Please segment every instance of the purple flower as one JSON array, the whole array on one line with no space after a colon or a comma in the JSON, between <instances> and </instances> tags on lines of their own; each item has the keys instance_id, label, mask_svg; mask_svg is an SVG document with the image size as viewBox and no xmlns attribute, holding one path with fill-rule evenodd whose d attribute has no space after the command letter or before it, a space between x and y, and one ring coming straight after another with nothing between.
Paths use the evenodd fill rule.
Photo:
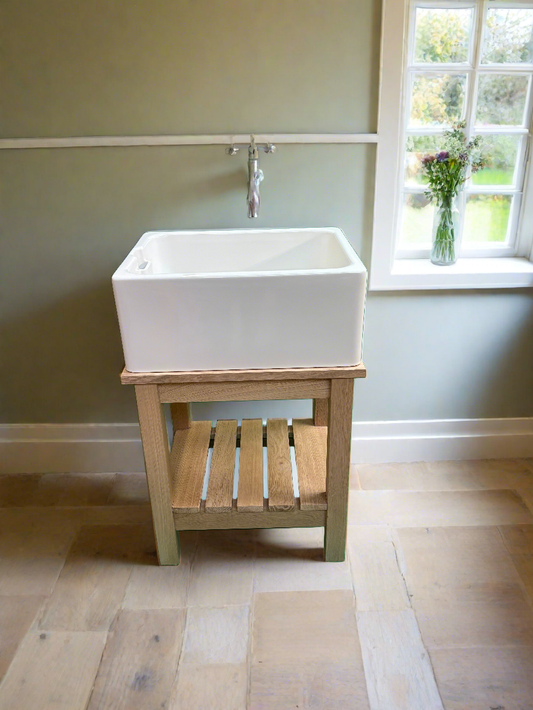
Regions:
<instances>
[{"instance_id":1,"label":"purple flower","mask_svg":"<svg viewBox=\"0 0 533 710\"><path fill-rule=\"evenodd\" d=\"M449 153L446 151L442 151L437 154L436 158L438 162L443 162L449 158Z\"/></svg>"},{"instance_id":2,"label":"purple flower","mask_svg":"<svg viewBox=\"0 0 533 710\"><path fill-rule=\"evenodd\" d=\"M426 166L432 163L437 158L433 155L426 155L422 160L422 165Z\"/></svg>"}]
</instances>

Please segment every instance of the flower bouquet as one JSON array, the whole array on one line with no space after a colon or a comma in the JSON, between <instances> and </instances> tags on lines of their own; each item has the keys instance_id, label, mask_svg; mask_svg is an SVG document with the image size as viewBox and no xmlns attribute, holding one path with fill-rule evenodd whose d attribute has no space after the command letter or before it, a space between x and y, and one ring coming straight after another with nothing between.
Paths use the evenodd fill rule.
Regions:
<instances>
[{"instance_id":1,"label":"flower bouquet","mask_svg":"<svg viewBox=\"0 0 533 710\"><path fill-rule=\"evenodd\" d=\"M436 204L436 208L433 231L433 241L431 255L432 263L440 265L450 265L456 262L456 242L459 212L457 205L457 198L470 172L474 173L486 166L482 154L482 139L478 135L468 141L464 131L465 121L457 124L450 130L444 132L443 150L431 155L426 155L422 160L422 168L428 182L428 187L424 195Z\"/></svg>"}]
</instances>

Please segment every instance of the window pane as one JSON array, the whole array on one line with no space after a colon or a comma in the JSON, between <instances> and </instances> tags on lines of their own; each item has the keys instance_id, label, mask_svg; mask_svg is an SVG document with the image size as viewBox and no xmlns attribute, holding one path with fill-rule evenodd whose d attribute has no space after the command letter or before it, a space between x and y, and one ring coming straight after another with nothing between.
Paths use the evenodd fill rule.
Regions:
<instances>
[{"instance_id":1,"label":"window pane","mask_svg":"<svg viewBox=\"0 0 533 710\"><path fill-rule=\"evenodd\" d=\"M512 196L508 195L467 195L463 242L489 242L504 243L507 235Z\"/></svg>"},{"instance_id":2,"label":"window pane","mask_svg":"<svg viewBox=\"0 0 533 710\"><path fill-rule=\"evenodd\" d=\"M486 22L482 63L531 63L533 59L533 9L516 9L497 8L488 10Z\"/></svg>"},{"instance_id":3,"label":"window pane","mask_svg":"<svg viewBox=\"0 0 533 710\"><path fill-rule=\"evenodd\" d=\"M414 194L405 194L404 201L402 219L402 231L401 240L404 246L418 246L431 243L434 208L422 192Z\"/></svg>"},{"instance_id":4,"label":"window pane","mask_svg":"<svg viewBox=\"0 0 533 710\"><path fill-rule=\"evenodd\" d=\"M529 78L527 76L497 75L481 74L479 77L477 107L476 112L476 124L482 126L501 125L518 126L523 124Z\"/></svg>"},{"instance_id":5,"label":"window pane","mask_svg":"<svg viewBox=\"0 0 533 710\"><path fill-rule=\"evenodd\" d=\"M422 171L421 160L427 154L436 153L440 148L443 137L439 135L433 136L408 136L406 143L405 166L405 181L407 185L417 185L426 184L427 180Z\"/></svg>"},{"instance_id":6,"label":"window pane","mask_svg":"<svg viewBox=\"0 0 533 710\"><path fill-rule=\"evenodd\" d=\"M411 110L411 126L437 126L450 125L462 119L466 79L466 75L432 74L414 74L412 85Z\"/></svg>"},{"instance_id":7,"label":"window pane","mask_svg":"<svg viewBox=\"0 0 533 710\"><path fill-rule=\"evenodd\" d=\"M437 9L417 8L416 13L414 62L449 63L467 62L469 53L469 40L472 16L472 8L454 9Z\"/></svg>"},{"instance_id":8,"label":"window pane","mask_svg":"<svg viewBox=\"0 0 533 710\"><path fill-rule=\"evenodd\" d=\"M503 135L483 135L483 152L488 156L487 167L472 175L472 183L476 185L510 185L514 184L514 178L515 168L518 157L518 153L522 140L520 136L512 135Z\"/></svg>"}]
</instances>

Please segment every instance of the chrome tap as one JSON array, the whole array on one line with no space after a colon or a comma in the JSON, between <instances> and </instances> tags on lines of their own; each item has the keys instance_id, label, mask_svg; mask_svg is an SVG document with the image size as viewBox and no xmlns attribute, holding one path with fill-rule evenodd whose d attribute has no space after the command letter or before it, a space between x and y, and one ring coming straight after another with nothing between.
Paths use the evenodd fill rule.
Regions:
<instances>
[{"instance_id":1,"label":"chrome tap","mask_svg":"<svg viewBox=\"0 0 533 710\"><path fill-rule=\"evenodd\" d=\"M277 149L271 142L260 146L256 146L255 137L252 133L250 139L250 143L248 146L248 192L247 196L248 210L248 218L257 218L259 213L260 203L260 193L259 186L264 178L264 173L259 167L259 150L262 149L266 153L274 153ZM233 156L237 154L240 148L236 144L232 144L225 150L228 155Z\"/></svg>"},{"instance_id":2,"label":"chrome tap","mask_svg":"<svg viewBox=\"0 0 533 710\"><path fill-rule=\"evenodd\" d=\"M255 136L252 135L250 144L248 148L248 193L247 197L248 207L248 218L257 218L259 213L260 201L260 195L259 186L264 178L264 172L258 168L258 150L255 141Z\"/></svg>"}]
</instances>

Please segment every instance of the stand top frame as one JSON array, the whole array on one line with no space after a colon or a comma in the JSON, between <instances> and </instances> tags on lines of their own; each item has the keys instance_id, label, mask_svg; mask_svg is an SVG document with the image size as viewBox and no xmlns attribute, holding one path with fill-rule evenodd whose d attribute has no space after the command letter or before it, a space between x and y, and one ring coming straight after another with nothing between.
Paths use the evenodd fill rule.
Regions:
<instances>
[{"instance_id":1,"label":"stand top frame","mask_svg":"<svg viewBox=\"0 0 533 710\"><path fill-rule=\"evenodd\" d=\"M130 372L124 368L121 374L121 383L127 385L197 383L232 382L297 380L353 379L366 377L366 368L362 362L354 366L335 367L327 368L322 367L304 368L289 368L234 370L188 371L166 372Z\"/></svg>"}]
</instances>

